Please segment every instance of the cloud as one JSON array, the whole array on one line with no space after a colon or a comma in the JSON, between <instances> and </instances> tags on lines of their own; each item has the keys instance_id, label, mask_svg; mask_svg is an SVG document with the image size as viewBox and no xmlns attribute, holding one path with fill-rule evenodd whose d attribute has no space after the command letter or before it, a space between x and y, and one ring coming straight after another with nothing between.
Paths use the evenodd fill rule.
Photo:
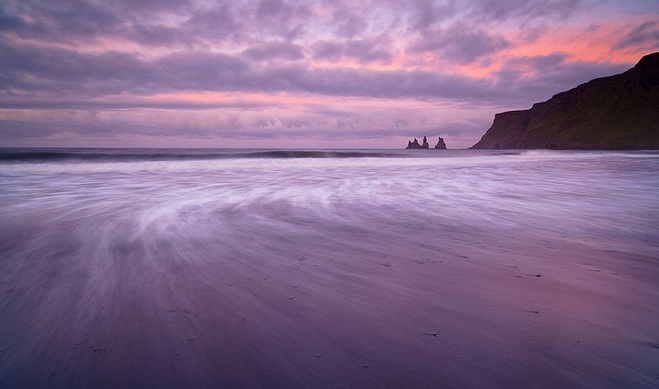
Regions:
<instances>
[{"instance_id":1,"label":"cloud","mask_svg":"<svg viewBox=\"0 0 659 389\"><path fill-rule=\"evenodd\" d=\"M504 38L495 34L490 34L478 28L471 27L459 22L446 29L440 29L429 32L410 47L410 52L437 52L437 55L459 63L471 63L483 57L491 55L510 46L510 43Z\"/></svg>"},{"instance_id":2,"label":"cloud","mask_svg":"<svg viewBox=\"0 0 659 389\"><path fill-rule=\"evenodd\" d=\"M515 20L524 25L534 20L546 21L549 19L555 19L564 20L576 13L582 8L586 6L584 0L509 0L504 2L488 0L479 0L471 2L472 7L469 13L470 18L475 19L480 22L500 22L504 21Z\"/></svg>"},{"instance_id":3,"label":"cloud","mask_svg":"<svg viewBox=\"0 0 659 389\"><path fill-rule=\"evenodd\" d=\"M533 103L546 100L554 94L574 88L578 85L599 77L603 77L621 73L632 67L633 63L620 63L585 61L576 60L566 53L560 52L555 52L544 55L515 57L507 59L500 70L496 72L497 82L495 89L499 92L500 96L511 103L515 102L524 106L529 106Z\"/></svg>"},{"instance_id":4,"label":"cloud","mask_svg":"<svg viewBox=\"0 0 659 389\"><path fill-rule=\"evenodd\" d=\"M167 55L157 60L157 72L156 77L159 84L170 90L194 90L198 91L221 90L236 90L245 84L245 74L249 69L249 63L241 58L221 53L213 53L198 51L191 52L178 52ZM160 92L166 89L156 87Z\"/></svg>"},{"instance_id":5,"label":"cloud","mask_svg":"<svg viewBox=\"0 0 659 389\"><path fill-rule=\"evenodd\" d=\"M15 1L9 0L1 6L5 15L9 9L15 10L14 15L10 20L11 31L25 37L47 41L57 41L68 38L87 39L114 32L121 23L121 19L114 15L102 6L83 0L65 0L53 2L29 1Z\"/></svg>"},{"instance_id":6,"label":"cloud","mask_svg":"<svg viewBox=\"0 0 659 389\"><path fill-rule=\"evenodd\" d=\"M416 0L411 3L410 28L414 31L422 31L432 27L438 23L449 20L458 12L459 8L455 1L439 2L431 0Z\"/></svg>"},{"instance_id":7,"label":"cloud","mask_svg":"<svg viewBox=\"0 0 659 389\"><path fill-rule=\"evenodd\" d=\"M475 122L468 118L468 112L456 107L444 113L428 111L423 103L411 100L385 103L375 100L350 99L344 102L330 105L304 102L293 104L279 104L274 97L267 109L247 110L229 107L215 110L190 110L179 112L167 109L93 110L50 109L46 115L39 109L29 109L13 111L0 111L0 141L6 144L28 139L47 139L51 142L69 141L75 139L85 138L111 145L129 144L135 139L160 142L165 138L183 140L203 141L207 147L209 141L222 142L256 142L261 145L268 140L279 140L279 147L289 145L292 140L306 140L313 139L320 144L337 144L350 145L341 142L362 142L367 147L386 147L389 138L405 138L426 135L431 138L448 135L455 140L449 147L466 147L470 145L468 140L460 146L458 139L465 134L479 135L479 130L488 124L489 116ZM396 145L402 147L408 139L401 139Z\"/></svg>"},{"instance_id":8,"label":"cloud","mask_svg":"<svg viewBox=\"0 0 659 389\"><path fill-rule=\"evenodd\" d=\"M191 110L199 111L206 110L230 109L245 110L257 110L273 107L273 102L267 103L239 98L219 100L215 99L208 101L177 98L176 95L168 97L126 97L120 96L109 96L101 99L87 98L61 98L56 100L46 97L37 98L33 97L27 98L19 96L8 96L0 97L0 108L8 110L64 110L87 111L120 110L143 109L155 109L180 111Z\"/></svg>"},{"instance_id":9,"label":"cloud","mask_svg":"<svg viewBox=\"0 0 659 389\"><path fill-rule=\"evenodd\" d=\"M25 21L22 18L7 12L0 3L0 31L13 31L11 30L19 31L25 29L26 25Z\"/></svg>"},{"instance_id":10,"label":"cloud","mask_svg":"<svg viewBox=\"0 0 659 389\"><path fill-rule=\"evenodd\" d=\"M495 73L501 86L510 85L515 82L520 82L524 78L535 78L542 74L554 73L562 69L569 57L568 54L561 52L555 52L544 55L513 57L507 59L502 66L500 70Z\"/></svg>"},{"instance_id":11,"label":"cloud","mask_svg":"<svg viewBox=\"0 0 659 389\"><path fill-rule=\"evenodd\" d=\"M288 4L282 0L259 0L257 7L256 12L259 18L265 19L269 19L273 17L281 17L279 16L289 17L292 12L292 7Z\"/></svg>"},{"instance_id":12,"label":"cloud","mask_svg":"<svg viewBox=\"0 0 659 389\"><path fill-rule=\"evenodd\" d=\"M629 32L619 41L613 46L613 49L626 49L634 47L639 47L645 50L659 47L659 22L655 21L649 21L641 24Z\"/></svg>"},{"instance_id":13,"label":"cloud","mask_svg":"<svg viewBox=\"0 0 659 389\"><path fill-rule=\"evenodd\" d=\"M196 39L192 38L187 34L183 32L180 28L176 28L160 25L144 25L138 24L131 27L125 31L125 38L138 44L152 47L155 46L189 46L195 43Z\"/></svg>"},{"instance_id":14,"label":"cloud","mask_svg":"<svg viewBox=\"0 0 659 389\"><path fill-rule=\"evenodd\" d=\"M305 2L287 2L283 0L259 0L257 4L255 12L257 27L271 35L278 36L288 39L294 39L304 31L311 13Z\"/></svg>"},{"instance_id":15,"label":"cloud","mask_svg":"<svg viewBox=\"0 0 659 389\"><path fill-rule=\"evenodd\" d=\"M153 15L153 13L168 13L177 14L193 8L193 0L141 0L137 1L133 0L111 0L108 3L121 14Z\"/></svg>"},{"instance_id":16,"label":"cloud","mask_svg":"<svg viewBox=\"0 0 659 389\"><path fill-rule=\"evenodd\" d=\"M326 61L356 60L364 64L374 62L390 62L393 56L388 48L390 45L388 41L377 38L372 39L366 39L350 40L341 42L331 41L320 41L315 43L312 47L313 55L314 59Z\"/></svg>"},{"instance_id":17,"label":"cloud","mask_svg":"<svg viewBox=\"0 0 659 389\"><path fill-rule=\"evenodd\" d=\"M422 99L447 99L468 102L473 106L492 104L508 106L524 103L529 104L593 78L618 73L633 65L602 62L575 61L566 53L556 52L539 56L513 57L506 60L499 71L493 73L494 80L426 70L378 69L335 67L309 68L305 62L277 62L254 65L252 61L270 57L265 54L274 51L285 58L299 59L299 48L291 44L277 42L235 55L197 51L179 51L148 61L127 53L113 52L86 54L59 48L43 49L39 47L0 45L0 55L10 60L0 63L0 84L4 90L20 91L22 95L33 95L34 107L46 108L48 96L59 95L51 104L55 108L67 101L78 101L81 96L96 97L97 107L101 107L100 97L122 94L126 96L189 91L272 93L304 93L323 96L367 97L385 99L413 98ZM22 107L30 107L29 98L18 100L6 94L4 98L0 94L0 107L16 108L19 100ZM108 100L107 109L117 108L116 101ZM188 110L195 105L188 102L179 107ZM200 99L199 108L209 107L207 103ZM130 106L128 102L140 100L127 98L124 106ZM345 46L340 45L339 54L344 55ZM176 109L176 104L170 103L169 108Z\"/></svg>"},{"instance_id":18,"label":"cloud","mask_svg":"<svg viewBox=\"0 0 659 389\"><path fill-rule=\"evenodd\" d=\"M180 24L179 29L188 36L188 41L220 40L229 39L240 40L244 40L243 31L243 25L240 18L232 7L226 4L221 3L211 8L193 10L188 19Z\"/></svg>"},{"instance_id":19,"label":"cloud","mask_svg":"<svg viewBox=\"0 0 659 389\"><path fill-rule=\"evenodd\" d=\"M158 93L178 91L238 91L261 92L298 92L325 95L378 97L423 97L482 98L484 83L480 80L458 75L446 75L434 72L418 70L386 70L333 67L310 68L304 63L285 64L277 62L256 67L244 55L260 56L258 51L234 55L201 51L179 51L151 60L142 59L136 54L122 52L84 53L62 48L44 48L32 45L17 46L0 44L0 55L9 59L0 64L1 77L0 84L4 90L14 90L37 95L56 94L100 96L104 95ZM275 45L273 50L290 54L295 51L295 46ZM361 54L363 60L378 58L385 55L366 51ZM348 56L350 46L343 47Z\"/></svg>"},{"instance_id":20,"label":"cloud","mask_svg":"<svg viewBox=\"0 0 659 389\"><path fill-rule=\"evenodd\" d=\"M639 12L633 5L602 3L595 16L584 11L594 4L591 0L512 0L506 3L487 0L413 0L406 2L390 0L247 0L238 2L225 0L59 0L5 0L0 3L0 136L25 137L110 137L122 135L184 137L312 136L329 139L339 134L372 137L412 136L449 134L454 138L474 136L480 126L487 127L494 111L521 108L596 77L619 73L631 66L640 50L659 50L659 26L655 11ZM615 30L623 32L615 43L598 36ZM635 18L618 21L620 10L628 10ZM583 47L592 48L597 43L597 53L584 53ZM597 30L583 26L607 26ZM637 21L632 29L629 20Z\"/></svg>"},{"instance_id":21,"label":"cloud","mask_svg":"<svg viewBox=\"0 0 659 389\"><path fill-rule=\"evenodd\" d=\"M140 60L136 56L122 52L85 53L53 47L45 48L39 46L27 45L14 46L0 43L0 55L7 60L0 62L0 86L4 90L13 89L28 93L52 93L58 95L73 92L95 95L99 94L118 93L128 90L136 92L154 79L155 73L153 66Z\"/></svg>"},{"instance_id":22,"label":"cloud","mask_svg":"<svg viewBox=\"0 0 659 389\"><path fill-rule=\"evenodd\" d=\"M338 37L347 38L353 38L364 33L368 26L368 24L364 17L359 15L355 14L353 10L347 7L343 7L333 12L331 25L334 26L333 31Z\"/></svg>"},{"instance_id":23,"label":"cloud","mask_svg":"<svg viewBox=\"0 0 659 389\"><path fill-rule=\"evenodd\" d=\"M284 41L275 41L271 42L267 42L258 46L249 48L242 52L244 57L254 61L260 61L269 60L271 61L286 60L290 61L304 58L303 51L299 45Z\"/></svg>"}]
</instances>

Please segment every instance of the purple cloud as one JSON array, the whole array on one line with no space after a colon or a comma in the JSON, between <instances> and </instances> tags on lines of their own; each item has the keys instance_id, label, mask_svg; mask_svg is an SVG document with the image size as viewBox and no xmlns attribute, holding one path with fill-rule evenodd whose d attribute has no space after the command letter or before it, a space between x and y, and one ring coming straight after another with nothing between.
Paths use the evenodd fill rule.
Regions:
<instances>
[{"instance_id":1,"label":"purple cloud","mask_svg":"<svg viewBox=\"0 0 659 389\"><path fill-rule=\"evenodd\" d=\"M0 127L0 138L6 141L19 138L67 138L70 132L81 139L87 134L110 137L117 129L141 136L199 137L306 136L328 139L337 134L370 137L418 136L421 129L429 136L445 135L468 142L470 135L475 141L490 123L493 112L524 107L590 79L624 71L646 51L659 50L658 8L647 5L641 13L636 0L623 4L602 4L597 17L584 12L591 3L579 0L514 0L505 3L486 0L453 1L413 0L409 2L365 0L249 0L237 2L222 0L114 0L106 2L87 0L5 0L0 3ZM606 51L587 58L569 48L569 42L558 42L566 25L615 25L624 10L640 23L632 29L611 44L612 60L605 60ZM550 40L563 51L544 52L533 46L527 55L524 48ZM593 36L599 32L583 28L584 34ZM277 101L279 95L289 98L288 104Z\"/></svg>"},{"instance_id":2,"label":"purple cloud","mask_svg":"<svg viewBox=\"0 0 659 389\"><path fill-rule=\"evenodd\" d=\"M257 47L251 47L243 51L243 56L254 61L260 61L269 60L273 61L284 60L298 60L304 58L303 51L299 45L284 41L275 41L271 42L267 42Z\"/></svg>"},{"instance_id":3,"label":"purple cloud","mask_svg":"<svg viewBox=\"0 0 659 389\"><path fill-rule=\"evenodd\" d=\"M339 61L343 59L356 60L362 63L379 62L388 62L392 59L392 55L388 49L388 42L381 39L376 38L371 40L364 39L344 41L345 42L324 41L316 42L312 47L314 59L320 60Z\"/></svg>"},{"instance_id":4,"label":"purple cloud","mask_svg":"<svg viewBox=\"0 0 659 389\"><path fill-rule=\"evenodd\" d=\"M523 25L533 20L560 19L565 19L581 9L585 5L583 0L510 0L505 2L486 0L473 1L473 7L469 15L481 22L488 21L502 21L514 19L520 21Z\"/></svg>"},{"instance_id":5,"label":"purple cloud","mask_svg":"<svg viewBox=\"0 0 659 389\"><path fill-rule=\"evenodd\" d=\"M410 26L413 31L422 31L432 27L437 23L450 20L458 12L459 8L454 2L440 3L430 0L416 0L411 2L412 10L410 21Z\"/></svg>"},{"instance_id":6,"label":"purple cloud","mask_svg":"<svg viewBox=\"0 0 659 389\"><path fill-rule=\"evenodd\" d=\"M10 59L0 65L2 76L0 82L3 89L19 89L40 95L56 91L78 95L137 94L195 90L200 91L301 92L329 95L373 97L418 97L483 98L486 84L479 80L457 75L444 75L426 71L376 70L341 68L309 68L302 64L289 64L276 63L256 68L242 56L198 51L181 51L166 55L153 61L146 61L133 54L119 52L85 53L59 48L44 49L40 47L24 45L16 47L0 44L0 54Z\"/></svg>"},{"instance_id":7,"label":"purple cloud","mask_svg":"<svg viewBox=\"0 0 659 389\"><path fill-rule=\"evenodd\" d=\"M345 8L334 11L332 18L332 23L336 35L343 38L353 38L364 33L367 28L367 24L366 19L355 14L350 10Z\"/></svg>"},{"instance_id":8,"label":"purple cloud","mask_svg":"<svg viewBox=\"0 0 659 389\"><path fill-rule=\"evenodd\" d=\"M510 46L510 43L502 37L494 34L489 34L480 29L467 26L463 24L455 24L448 28L429 32L410 47L411 52L436 52L450 60L460 63L471 63L483 57L491 55Z\"/></svg>"},{"instance_id":9,"label":"purple cloud","mask_svg":"<svg viewBox=\"0 0 659 389\"><path fill-rule=\"evenodd\" d=\"M229 5L221 3L210 9L193 10L186 21L185 21L177 28L185 34L190 42L209 40L222 40L227 39L238 40L245 39L242 35L243 27L240 18L233 8Z\"/></svg>"},{"instance_id":10,"label":"purple cloud","mask_svg":"<svg viewBox=\"0 0 659 389\"><path fill-rule=\"evenodd\" d=\"M25 37L47 41L54 41L74 38L78 39L94 37L114 32L121 23L121 19L114 15L107 9L84 0L66 0L54 2L27 1L23 2L9 0L2 6L2 13L7 17L9 9L17 10L11 18L12 30L6 32L13 33Z\"/></svg>"},{"instance_id":11,"label":"purple cloud","mask_svg":"<svg viewBox=\"0 0 659 389\"><path fill-rule=\"evenodd\" d=\"M252 60L266 58L263 52L254 51L232 56L227 54L196 51L179 51L148 62L128 53L114 52L85 54L66 49L0 45L0 55L10 59L0 64L0 84L3 90L18 89L34 95L35 107L44 107L46 103L37 97L57 94L59 98L51 101L54 107L66 100L60 94L65 93L75 100L75 96L136 95L182 91L241 91L258 93L289 92L334 96L389 98L431 98L470 102L475 105L498 103L511 105L534 102L593 78L621 72L632 65L573 61L564 53L553 53L543 56L510 58L496 75L495 81L459 75L452 75L422 70L384 70L341 68L308 68L304 62L278 62L254 66ZM293 59L299 58L297 48L293 45L267 47ZM0 107L16 107L16 100L5 94L0 96ZM29 107L29 100L24 99L19 102L24 107ZM113 108L117 102L108 102L108 108Z\"/></svg>"},{"instance_id":12,"label":"purple cloud","mask_svg":"<svg viewBox=\"0 0 659 389\"><path fill-rule=\"evenodd\" d=\"M516 101L523 107L535 102L544 101L559 92L571 89L594 78L603 77L621 73L632 67L634 63L623 63L576 61L570 58L568 54L560 52L556 52L545 55L509 58L500 71L496 73L497 79L496 89L502 97L506 96L511 102Z\"/></svg>"},{"instance_id":13,"label":"purple cloud","mask_svg":"<svg viewBox=\"0 0 659 389\"><path fill-rule=\"evenodd\" d=\"M612 47L615 49L625 49L633 47L637 47L650 48L659 46L659 22L655 21L643 23L629 32L619 41Z\"/></svg>"},{"instance_id":14,"label":"purple cloud","mask_svg":"<svg viewBox=\"0 0 659 389\"><path fill-rule=\"evenodd\" d=\"M54 94L59 96L63 93L75 92L90 95L101 95L111 93L118 93L129 90L136 93L154 79L155 73L153 66L138 59L134 55L122 52L82 53L76 51L52 47L48 48L27 45L15 46L0 43L0 56L8 60L0 62L0 87L4 90L16 89L39 94Z\"/></svg>"}]
</instances>

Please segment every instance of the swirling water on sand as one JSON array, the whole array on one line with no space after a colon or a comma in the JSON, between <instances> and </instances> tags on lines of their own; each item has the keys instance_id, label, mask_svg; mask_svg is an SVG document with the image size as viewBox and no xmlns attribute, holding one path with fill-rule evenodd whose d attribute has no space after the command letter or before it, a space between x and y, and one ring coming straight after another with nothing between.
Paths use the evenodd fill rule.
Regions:
<instances>
[{"instance_id":1,"label":"swirling water on sand","mask_svg":"<svg viewBox=\"0 0 659 389\"><path fill-rule=\"evenodd\" d=\"M293 150L3 149L0 160L0 387L486 387L612 387L651 388L659 382L659 152L625 152L426 150Z\"/></svg>"}]
</instances>

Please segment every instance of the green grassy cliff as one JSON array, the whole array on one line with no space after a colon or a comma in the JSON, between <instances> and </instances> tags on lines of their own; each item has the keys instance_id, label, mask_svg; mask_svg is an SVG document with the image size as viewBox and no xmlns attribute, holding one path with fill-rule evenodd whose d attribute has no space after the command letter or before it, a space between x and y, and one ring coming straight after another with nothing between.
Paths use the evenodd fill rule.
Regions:
<instances>
[{"instance_id":1,"label":"green grassy cliff","mask_svg":"<svg viewBox=\"0 0 659 389\"><path fill-rule=\"evenodd\" d=\"M496 114L492 125L478 142L472 148L479 149L659 149L659 53L653 53L642 58L635 67L621 74L592 80L573 89L557 94L547 101L535 104L530 110L508 112Z\"/></svg>"}]
</instances>

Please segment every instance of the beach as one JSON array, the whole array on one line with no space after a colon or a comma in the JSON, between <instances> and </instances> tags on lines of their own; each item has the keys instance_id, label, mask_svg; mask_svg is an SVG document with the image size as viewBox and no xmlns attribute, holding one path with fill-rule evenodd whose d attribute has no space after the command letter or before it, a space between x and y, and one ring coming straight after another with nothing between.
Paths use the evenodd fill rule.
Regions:
<instances>
[{"instance_id":1,"label":"beach","mask_svg":"<svg viewBox=\"0 0 659 389\"><path fill-rule=\"evenodd\" d=\"M659 154L650 152L448 151L290 151L140 152L76 150L51 154L12 154L0 163L0 382L2 388L122 388L145 387L305 388L444 387L495 388L655 388L659 385L659 295Z\"/></svg>"}]
</instances>

